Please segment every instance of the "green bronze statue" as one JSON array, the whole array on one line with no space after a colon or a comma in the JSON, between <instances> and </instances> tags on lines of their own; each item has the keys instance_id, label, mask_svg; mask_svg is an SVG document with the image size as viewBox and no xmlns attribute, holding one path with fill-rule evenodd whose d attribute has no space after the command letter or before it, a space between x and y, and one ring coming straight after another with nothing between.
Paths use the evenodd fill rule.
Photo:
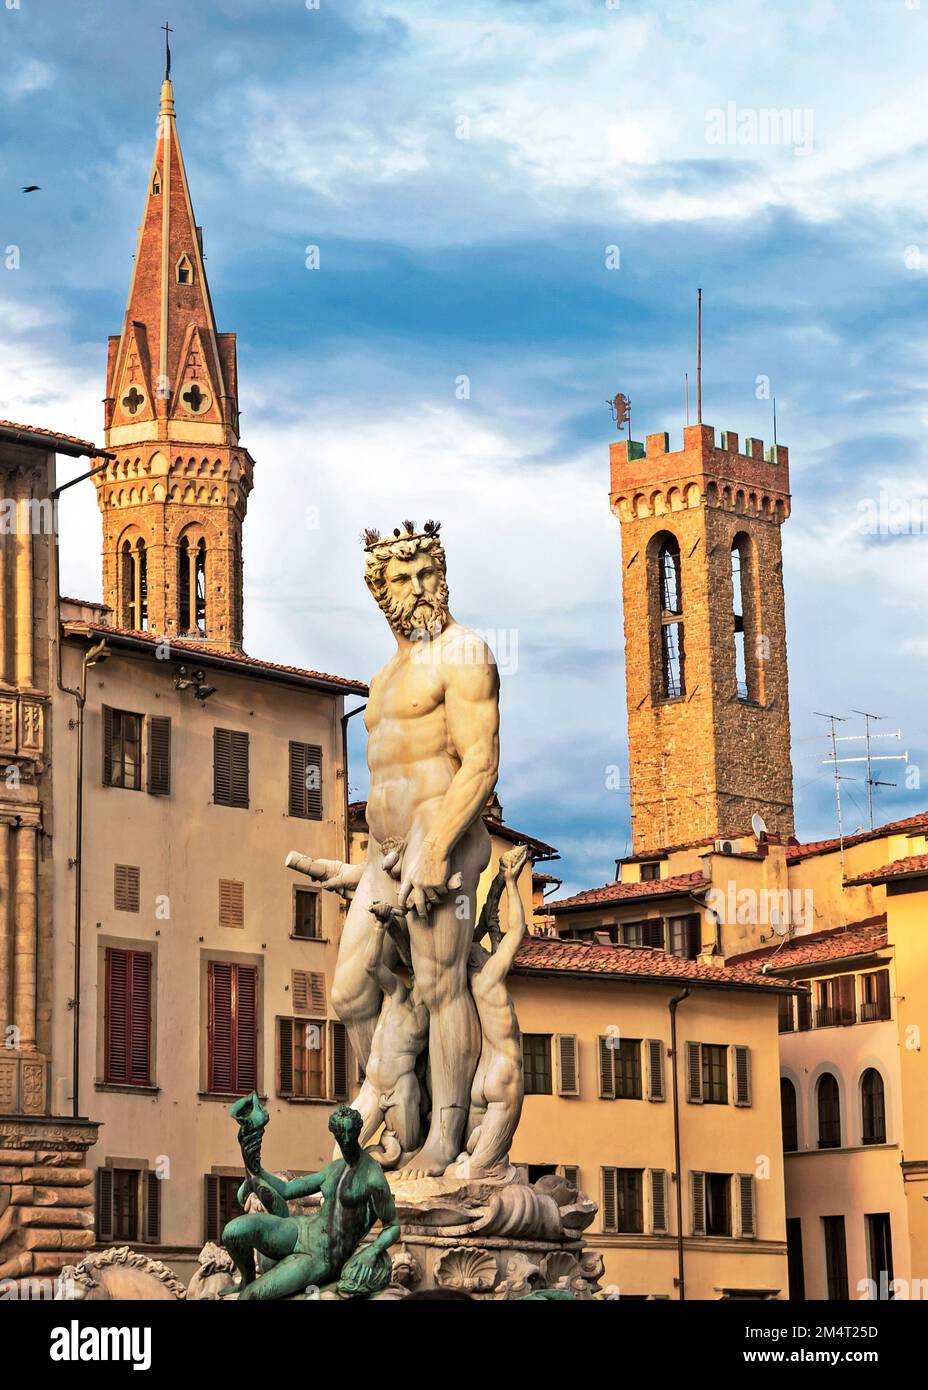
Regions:
<instances>
[{"instance_id":1,"label":"green bronze statue","mask_svg":"<svg viewBox=\"0 0 928 1390\"><path fill-rule=\"evenodd\" d=\"M268 1116L255 1093L234 1103L230 1112L239 1124L239 1140L247 1175L238 1193L240 1205L253 1192L267 1210L238 1216L225 1226L222 1239L242 1277L233 1291L241 1299L279 1299L304 1292L307 1288L336 1284L338 1293L350 1297L371 1296L390 1282L391 1262L386 1250L401 1236L394 1201L381 1166L359 1146L362 1115L342 1104L329 1117L329 1127L343 1156L315 1173L286 1182L261 1168L261 1147ZM291 1217L286 1201L322 1193L323 1206ZM257 1275L254 1252L277 1262L264 1273ZM357 1248L379 1218L382 1230L370 1244Z\"/></svg>"}]
</instances>

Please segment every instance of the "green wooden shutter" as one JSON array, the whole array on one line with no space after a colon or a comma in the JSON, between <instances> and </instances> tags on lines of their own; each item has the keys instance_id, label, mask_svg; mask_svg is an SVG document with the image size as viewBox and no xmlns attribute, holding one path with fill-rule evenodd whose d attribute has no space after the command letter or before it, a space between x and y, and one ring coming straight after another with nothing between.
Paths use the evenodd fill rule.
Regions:
<instances>
[{"instance_id":1,"label":"green wooden shutter","mask_svg":"<svg viewBox=\"0 0 928 1390\"><path fill-rule=\"evenodd\" d=\"M598 1041L599 1069L600 1077L600 1098L615 1099L614 1056L612 1044L615 1039L611 1036L599 1036Z\"/></svg>"},{"instance_id":2,"label":"green wooden shutter","mask_svg":"<svg viewBox=\"0 0 928 1390\"><path fill-rule=\"evenodd\" d=\"M147 790L151 795L169 795L171 790L171 718L164 716L151 716L148 722L148 771Z\"/></svg>"},{"instance_id":3,"label":"green wooden shutter","mask_svg":"<svg viewBox=\"0 0 928 1390\"><path fill-rule=\"evenodd\" d=\"M751 1060L750 1047L735 1045L733 1049L733 1079L734 1105L739 1106L750 1106L752 1102L751 1069Z\"/></svg>"},{"instance_id":4,"label":"green wooden shutter","mask_svg":"<svg viewBox=\"0 0 928 1390\"><path fill-rule=\"evenodd\" d=\"M686 1042L687 1100L694 1103L702 1103L703 1098L702 1081L702 1053L701 1044L697 1042Z\"/></svg>"},{"instance_id":5,"label":"green wooden shutter","mask_svg":"<svg viewBox=\"0 0 928 1390\"><path fill-rule=\"evenodd\" d=\"M664 1046L660 1040L650 1039L646 1043L648 1074L648 1100L655 1102L663 1102L666 1098L664 1075Z\"/></svg>"}]
</instances>

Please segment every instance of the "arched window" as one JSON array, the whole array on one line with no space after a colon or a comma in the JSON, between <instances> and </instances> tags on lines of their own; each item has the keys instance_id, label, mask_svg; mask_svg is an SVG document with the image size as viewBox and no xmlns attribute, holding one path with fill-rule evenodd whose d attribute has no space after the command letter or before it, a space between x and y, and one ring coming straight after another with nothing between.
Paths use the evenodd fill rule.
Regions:
<instances>
[{"instance_id":1,"label":"arched window","mask_svg":"<svg viewBox=\"0 0 928 1390\"><path fill-rule=\"evenodd\" d=\"M206 542L202 537L192 546L187 535L181 537L178 546L178 577L179 629L181 633L193 634L206 632Z\"/></svg>"},{"instance_id":2,"label":"arched window","mask_svg":"<svg viewBox=\"0 0 928 1390\"><path fill-rule=\"evenodd\" d=\"M657 558L658 601L661 627L661 668L658 692L661 699L681 698L685 692L683 616L679 543L674 536L668 536L661 543Z\"/></svg>"},{"instance_id":3,"label":"arched window","mask_svg":"<svg viewBox=\"0 0 928 1390\"><path fill-rule=\"evenodd\" d=\"M151 189L151 193L156 196L161 194L162 188L160 172L156 169L153 175Z\"/></svg>"},{"instance_id":4,"label":"arched window","mask_svg":"<svg viewBox=\"0 0 928 1390\"><path fill-rule=\"evenodd\" d=\"M818 1130L818 1148L840 1147L841 1139L839 1087L835 1075L826 1072L819 1080L817 1090Z\"/></svg>"},{"instance_id":5,"label":"arched window","mask_svg":"<svg viewBox=\"0 0 928 1390\"><path fill-rule=\"evenodd\" d=\"M743 590L742 586L744 575L744 551L737 537L731 547L731 565L733 596L734 642L735 647L736 687L738 698L746 700L749 693L746 661L745 656L745 632Z\"/></svg>"},{"instance_id":6,"label":"arched window","mask_svg":"<svg viewBox=\"0 0 928 1390\"><path fill-rule=\"evenodd\" d=\"M148 618L147 571L147 553L144 539L139 538L135 545L127 538L122 545L121 573L122 625L135 630L143 631L147 629Z\"/></svg>"},{"instance_id":7,"label":"arched window","mask_svg":"<svg viewBox=\"0 0 928 1390\"><path fill-rule=\"evenodd\" d=\"M177 264L177 282L181 284L191 284L194 278L192 264L188 256L183 254Z\"/></svg>"},{"instance_id":8,"label":"arched window","mask_svg":"<svg viewBox=\"0 0 928 1390\"><path fill-rule=\"evenodd\" d=\"M867 1144L885 1143L886 1139L885 1101L883 1080L878 1071L870 1067L863 1074L861 1082L862 1132L862 1143Z\"/></svg>"},{"instance_id":9,"label":"arched window","mask_svg":"<svg viewBox=\"0 0 928 1390\"><path fill-rule=\"evenodd\" d=\"M784 1152L795 1152L798 1148L798 1123L796 1090L792 1082L787 1077L781 1077L780 1086L783 1146Z\"/></svg>"}]
</instances>

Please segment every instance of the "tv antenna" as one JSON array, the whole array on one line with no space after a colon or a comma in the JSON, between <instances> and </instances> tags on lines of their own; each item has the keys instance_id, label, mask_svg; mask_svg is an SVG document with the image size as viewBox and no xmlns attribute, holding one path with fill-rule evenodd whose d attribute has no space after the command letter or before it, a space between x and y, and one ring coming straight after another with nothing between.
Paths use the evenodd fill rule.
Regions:
<instances>
[{"instance_id":1,"label":"tv antenna","mask_svg":"<svg viewBox=\"0 0 928 1390\"><path fill-rule=\"evenodd\" d=\"M871 745L875 739L892 739L901 740L901 731L878 733L871 733L871 721L881 721L886 717L856 709L852 711L865 719L865 730L864 734L841 736L833 740L833 757L823 760L826 763L866 763L867 773L868 811L869 829L874 830L873 804L875 788L897 786L897 783L884 780L873 776L873 763L885 761L901 761L907 765L908 759L907 752L896 755L877 755L872 752ZM865 740L865 754L858 756L837 757L836 742Z\"/></svg>"},{"instance_id":2,"label":"tv antenna","mask_svg":"<svg viewBox=\"0 0 928 1390\"><path fill-rule=\"evenodd\" d=\"M821 717L830 721L830 734L825 736L830 738L832 746L832 758L823 760L827 764L833 765L835 786L836 810L840 849L842 882L845 877L845 867L844 844L840 784L842 780L857 780L853 778L846 778L839 771L839 763L836 746L837 739L835 726L837 722L847 722L847 718L830 713L814 712L817 717Z\"/></svg>"}]
</instances>

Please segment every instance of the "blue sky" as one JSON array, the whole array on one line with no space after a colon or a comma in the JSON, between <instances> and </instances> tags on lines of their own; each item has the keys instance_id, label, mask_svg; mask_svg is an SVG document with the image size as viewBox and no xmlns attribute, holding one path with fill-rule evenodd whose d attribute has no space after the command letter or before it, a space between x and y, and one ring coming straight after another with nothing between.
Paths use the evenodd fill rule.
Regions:
<instances>
[{"instance_id":1,"label":"blue sky","mask_svg":"<svg viewBox=\"0 0 928 1390\"><path fill-rule=\"evenodd\" d=\"M509 821L559 846L567 888L607 882L628 841L627 794L607 789L607 767L627 767L618 524L608 513L608 445L615 432L603 401L621 388L632 398L634 434L683 427L683 371L694 372L694 287L704 287L704 417L709 424L771 440L771 403L756 394L763 375L777 396L779 442L790 445L794 512L784 530L797 824L803 839L834 832L834 801L818 710L881 712L928 777L926 561L926 357L923 328L928 280L928 6L897 0L792 3L566 0L304 4L304 0L173 0L171 15L178 122L220 328L238 333L243 437L257 463L245 535L247 647L253 654L365 678L387 658L391 640L362 583L357 537L363 525L393 526L403 516L442 518L455 616L488 633L516 634L518 659L504 676L501 796ZM164 5L96 0L21 0L17 10L0 5L0 248L20 247L20 269L0 271L0 415L101 439L106 336L121 325L154 134L162 60ZM100 594L100 523L89 484L61 509L64 591ZM865 535L861 509L882 496L892 518L914 518L907 534ZM915 813L928 794L906 785L880 793L880 818ZM790 140L742 144L770 110L790 112ZM844 784L849 827L865 821L865 784ZM736 142L715 141L712 112L722 112ZM353 785L363 791L362 748L355 742ZM305 268L308 245L320 247L320 269ZM620 248L620 270L606 269L607 246Z\"/></svg>"}]
</instances>

